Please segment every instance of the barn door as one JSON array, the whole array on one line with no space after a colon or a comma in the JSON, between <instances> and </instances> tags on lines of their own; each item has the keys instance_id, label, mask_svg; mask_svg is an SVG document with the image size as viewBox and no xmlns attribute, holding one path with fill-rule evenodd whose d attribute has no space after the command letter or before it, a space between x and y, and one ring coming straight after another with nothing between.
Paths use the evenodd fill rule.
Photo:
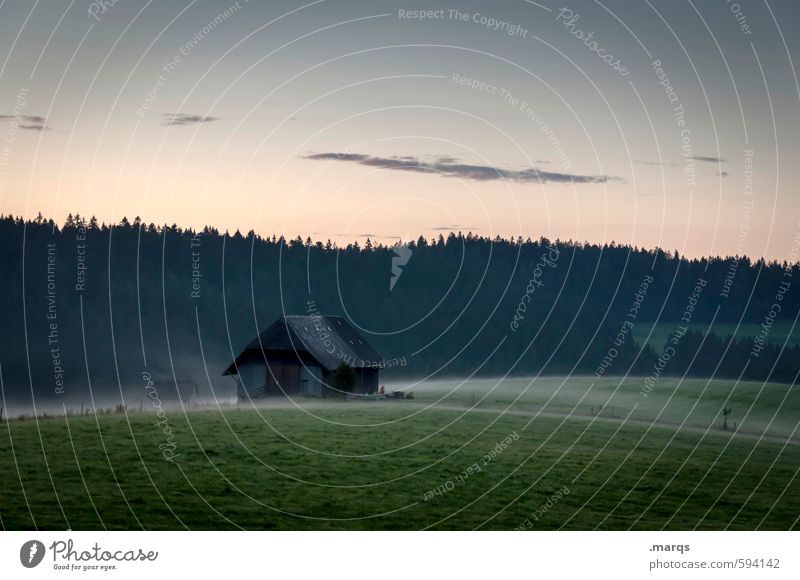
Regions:
<instances>
[{"instance_id":1,"label":"barn door","mask_svg":"<svg viewBox=\"0 0 800 580\"><path fill-rule=\"evenodd\" d=\"M300 366L296 364L285 364L278 363L269 365L266 371L266 383L267 387L266 392L267 395L286 395L298 394L300 390Z\"/></svg>"},{"instance_id":2,"label":"barn door","mask_svg":"<svg viewBox=\"0 0 800 580\"><path fill-rule=\"evenodd\" d=\"M321 370L319 367L311 366L305 366L300 368L300 395L307 396L317 397L321 396Z\"/></svg>"}]
</instances>

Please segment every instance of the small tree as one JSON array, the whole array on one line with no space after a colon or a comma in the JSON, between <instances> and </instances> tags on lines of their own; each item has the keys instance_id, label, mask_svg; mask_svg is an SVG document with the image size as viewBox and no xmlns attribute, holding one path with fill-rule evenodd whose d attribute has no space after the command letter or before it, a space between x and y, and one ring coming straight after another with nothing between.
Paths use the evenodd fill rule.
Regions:
<instances>
[{"instance_id":1,"label":"small tree","mask_svg":"<svg viewBox=\"0 0 800 580\"><path fill-rule=\"evenodd\" d=\"M337 368L331 373L330 380L330 386L343 394L351 392L354 388L356 383L356 374L354 368L342 361Z\"/></svg>"},{"instance_id":2,"label":"small tree","mask_svg":"<svg viewBox=\"0 0 800 580\"><path fill-rule=\"evenodd\" d=\"M723 428L724 430L728 430L728 417L731 413L731 409L729 408L723 408L722 415L723 413Z\"/></svg>"}]
</instances>

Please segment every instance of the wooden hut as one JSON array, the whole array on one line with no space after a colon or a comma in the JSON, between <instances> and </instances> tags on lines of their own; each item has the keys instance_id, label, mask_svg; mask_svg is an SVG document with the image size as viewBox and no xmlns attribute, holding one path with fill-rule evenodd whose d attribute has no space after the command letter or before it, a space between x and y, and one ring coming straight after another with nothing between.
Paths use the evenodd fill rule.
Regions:
<instances>
[{"instance_id":1,"label":"wooden hut","mask_svg":"<svg viewBox=\"0 0 800 580\"><path fill-rule=\"evenodd\" d=\"M328 377L343 362L355 369L356 382L353 392L365 394L377 391L379 382L379 367L382 359L372 346L343 317L310 315L305 316L284 316L278 319L256 338L251 341L225 370L222 376L232 376L237 382L237 390L240 399L251 399L270 396L306 396L327 397L338 393L330 387Z\"/></svg>"}]
</instances>

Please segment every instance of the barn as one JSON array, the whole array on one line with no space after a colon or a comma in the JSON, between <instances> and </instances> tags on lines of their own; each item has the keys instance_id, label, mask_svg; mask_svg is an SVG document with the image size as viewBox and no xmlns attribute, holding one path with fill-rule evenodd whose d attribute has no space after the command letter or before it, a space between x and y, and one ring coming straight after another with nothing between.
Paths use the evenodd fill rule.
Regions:
<instances>
[{"instance_id":1,"label":"barn","mask_svg":"<svg viewBox=\"0 0 800 580\"><path fill-rule=\"evenodd\" d=\"M337 392L328 386L330 374L343 362L354 368L356 375L355 393L367 394L378 391L380 356L375 350L344 318L337 316L305 315L287 315L278 319L256 338L252 340L225 370L222 376L231 376L237 381L237 391L240 399L252 399L271 396L307 396L318 397L339 396Z\"/></svg>"}]
</instances>

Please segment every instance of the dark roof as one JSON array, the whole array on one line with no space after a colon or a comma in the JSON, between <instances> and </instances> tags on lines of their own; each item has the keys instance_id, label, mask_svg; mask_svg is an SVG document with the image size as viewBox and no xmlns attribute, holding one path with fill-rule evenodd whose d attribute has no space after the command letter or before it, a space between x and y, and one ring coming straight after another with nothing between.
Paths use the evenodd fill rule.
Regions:
<instances>
[{"instance_id":1,"label":"dark roof","mask_svg":"<svg viewBox=\"0 0 800 580\"><path fill-rule=\"evenodd\" d=\"M326 370L334 370L342 361L355 368L375 366L383 359L380 355L349 323L344 317L334 316L288 315L278 319L256 338L248 343L233 363L224 371L223 375L238 374L238 365L244 357L265 351L307 352Z\"/></svg>"}]
</instances>

